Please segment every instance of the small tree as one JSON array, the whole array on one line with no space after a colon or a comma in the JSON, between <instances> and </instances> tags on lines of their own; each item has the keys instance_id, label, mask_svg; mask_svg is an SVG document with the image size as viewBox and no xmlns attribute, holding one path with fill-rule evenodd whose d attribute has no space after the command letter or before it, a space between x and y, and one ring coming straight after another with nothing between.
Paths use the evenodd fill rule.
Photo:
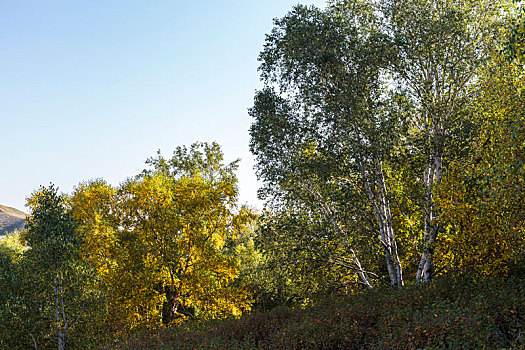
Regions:
<instances>
[{"instance_id":1,"label":"small tree","mask_svg":"<svg viewBox=\"0 0 525 350\"><path fill-rule=\"evenodd\" d=\"M243 264L254 258L250 240L255 213L247 208L237 206L238 191L236 174L237 161L225 166L219 144L195 143L190 148L178 147L171 158L157 157L148 160L149 168L115 188L100 180L85 183L78 187L72 197L74 213L86 238L83 248L86 259L98 272L107 304L106 324L119 332L163 325L175 325L190 317L205 318L237 314L250 307L249 287Z\"/></svg>"},{"instance_id":2,"label":"small tree","mask_svg":"<svg viewBox=\"0 0 525 350\"><path fill-rule=\"evenodd\" d=\"M50 324L51 328L56 333L59 350L65 349L67 337L87 309L86 293L88 274L78 252L83 238L77 233L77 226L68 207L66 197L57 193L57 189L51 184L48 188L42 187L31 195L28 201L28 205L31 209L31 214L27 223L27 232L25 239L30 247L25 256L27 263L31 270L31 275L37 287L35 291L43 306L43 316Z\"/></svg>"}]
</instances>

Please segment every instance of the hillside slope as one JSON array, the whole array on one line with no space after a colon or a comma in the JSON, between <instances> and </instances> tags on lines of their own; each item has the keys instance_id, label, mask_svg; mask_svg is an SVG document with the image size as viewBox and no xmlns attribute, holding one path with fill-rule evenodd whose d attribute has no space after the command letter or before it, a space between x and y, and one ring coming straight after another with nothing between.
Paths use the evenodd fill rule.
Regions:
<instances>
[{"instance_id":1,"label":"hillside slope","mask_svg":"<svg viewBox=\"0 0 525 350\"><path fill-rule=\"evenodd\" d=\"M15 230L20 230L24 228L25 222L25 218L28 216L24 212L7 206L0 205L0 235L4 235Z\"/></svg>"}]
</instances>

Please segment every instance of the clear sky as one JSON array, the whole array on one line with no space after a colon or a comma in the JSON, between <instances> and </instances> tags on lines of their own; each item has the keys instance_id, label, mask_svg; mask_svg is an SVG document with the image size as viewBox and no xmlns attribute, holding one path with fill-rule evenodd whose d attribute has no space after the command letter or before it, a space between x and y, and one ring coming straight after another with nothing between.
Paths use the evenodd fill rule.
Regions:
<instances>
[{"instance_id":1,"label":"clear sky","mask_svg":"<svg viewBox=\"0 0 525 350\"><path fill-rule=\"evenodd\" d=\"M159 149L168 158L177 146L190 144L197 141L216 141L222 146L227 161L242 158L238 174L242 203L262 207L256 198L257 182L253 169L254 161L248 148L250 119L246 111L252 104L255 90L260 87L257 57L263 46L265 35L273 27L272 18L284 16L297 2L324 7L325 0L227 0L223 1L113 0L7 0L0 3L0 204L24 210L25 198L41 185L56 184L63 191L69 193L81 181L100 177L115 185L144 169L144 161Z\"/></svg>"}]
</instances>

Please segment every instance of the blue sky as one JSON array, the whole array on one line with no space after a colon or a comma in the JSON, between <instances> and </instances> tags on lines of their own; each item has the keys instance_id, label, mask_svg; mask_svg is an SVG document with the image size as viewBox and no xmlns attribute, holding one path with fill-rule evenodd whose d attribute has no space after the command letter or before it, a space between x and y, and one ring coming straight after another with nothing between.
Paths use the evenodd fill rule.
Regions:
<instances>
[{"instance_id":1,"label":"blue sky","mask_svg":"<svg viewBox=\"0 0 525 350\"><path fill-rule=\"evenodd\" d=\"M0 2L0 203L24 210L25 198L40 185L56 184L63 192L69 192L82 181L94 178L103 178L115 185L144 169L144 161L159 149L168 157L178 145L188 145L197 141L216 141L222 146L227 161L242 158L238 174L242 202L261 208L256 198L257 182L253 169L254 161L248 149L250 118L246 111L252 104L255 90L260 87L257 57L263 46L265 36L272 28L272 18L284 16L297 2L324 7L325 0L170 1L164 0L18 0Z\"/></svg>"}]
</instances>

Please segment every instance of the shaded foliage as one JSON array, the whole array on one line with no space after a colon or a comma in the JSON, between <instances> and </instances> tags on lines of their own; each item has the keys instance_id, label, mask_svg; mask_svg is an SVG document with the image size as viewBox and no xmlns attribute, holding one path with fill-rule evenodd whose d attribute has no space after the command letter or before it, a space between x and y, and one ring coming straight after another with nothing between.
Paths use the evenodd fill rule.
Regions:
<instances>
[{"instance_id":1,"label":"shaded foliage","mask_svg":"<svg viewBox=\"0 0 525 350\"><path fill-rule=\"evenodd\" d=\"M525 345L522 335L525 325L525 282L523 274L506 278L479 280L449 275L428 286L410 287L399 293L385 288L343 298L333 298L306 308L278 307L269 312L255 312L238 320L213 321L202 324L190 324L174 329L143 333L123 343L109 347L113 349L209 349L224 348L247 349L362 349L395 348L412 349L433 348L518 348Z\"/></svg>"}]
</instances>

